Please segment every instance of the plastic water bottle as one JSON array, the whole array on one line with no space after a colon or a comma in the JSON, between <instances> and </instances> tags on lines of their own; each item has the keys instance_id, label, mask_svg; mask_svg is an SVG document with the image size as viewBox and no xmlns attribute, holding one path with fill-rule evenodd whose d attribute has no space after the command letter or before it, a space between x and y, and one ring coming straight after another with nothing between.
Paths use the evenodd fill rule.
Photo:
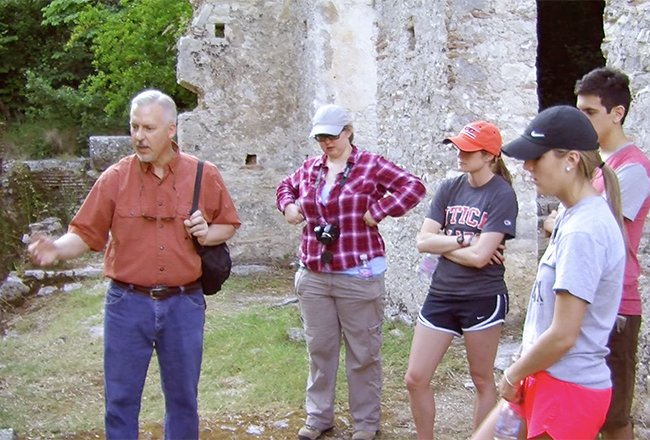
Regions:
<instances>
[{"instance_id":1,"label":"plastic water bottle","mask_svg":"<svg viewBox=\"0 0 650 440\"><path fill-rule=\"evenodd\" d=\"M361 264L359 268L359 276L364 279L368 279L372 277L372 270L369 264L368 258L367 254L361 254L360 256Z\"/></svg>"},{"instance_id":2,"label":"plastic water bottle","mask_svg":"<svg viewBox=\"0 0 650 440\"><path fill-rule=\"evenodd\" d=\"M518 434L522 424L522 419L510 406L508 402L504 401L501 405L498 417L496 422L494 436L494 440L515 440L518 438Z\"/></svg>"},{"instance_id":3,"label":"plastic water bottle","mask_svg":"<svg viewBox=\"0 0 650 440\"><path fill-rule=\"evenodd\" d=\"M431 277L437 266L439 257L436 255L426 254L420 263L418 270L418 277L423 281L427 283L431 283Z\"/></svg>"}]
</instances>

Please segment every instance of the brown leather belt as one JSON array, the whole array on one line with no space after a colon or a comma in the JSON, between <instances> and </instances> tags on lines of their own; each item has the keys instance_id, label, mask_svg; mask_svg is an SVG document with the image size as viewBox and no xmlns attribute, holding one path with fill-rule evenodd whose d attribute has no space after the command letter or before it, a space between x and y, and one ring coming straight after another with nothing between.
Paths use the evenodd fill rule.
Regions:
<instances>
[{"instance_id":1,"label":"brown leather belt","mask_svg":"<svg viewBox=\"0 0 650 440\"><path fill-rule=\"evenodd\" d=\"M163 300L175 295L196 290L197 289L201 289L201 285L198 281L182 286L142 286L123 282L116 280L111 280L114 284L122 288L129 289L136 293L148 296L156 300Z\"/></svg>"}]
</instances>

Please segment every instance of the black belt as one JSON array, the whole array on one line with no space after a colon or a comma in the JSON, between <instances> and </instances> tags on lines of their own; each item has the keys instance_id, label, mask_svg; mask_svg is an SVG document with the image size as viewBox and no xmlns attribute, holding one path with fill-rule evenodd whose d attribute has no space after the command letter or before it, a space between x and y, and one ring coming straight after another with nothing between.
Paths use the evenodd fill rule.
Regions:
<instances>
[{"instance_id":1,"label":"black belt","mask_svg":"<svg viewBox=\"0 0 650 440\"><path fill-rule=\"evenodd\" d=\"M181 286L142 286L123 282L116 280L111 280L114 284L122 288L129 289L137 293L148 296L156 300L163 300L175 295L196 290L201 288L201 284L197 281Z\"/></svg>"}]
</instances>

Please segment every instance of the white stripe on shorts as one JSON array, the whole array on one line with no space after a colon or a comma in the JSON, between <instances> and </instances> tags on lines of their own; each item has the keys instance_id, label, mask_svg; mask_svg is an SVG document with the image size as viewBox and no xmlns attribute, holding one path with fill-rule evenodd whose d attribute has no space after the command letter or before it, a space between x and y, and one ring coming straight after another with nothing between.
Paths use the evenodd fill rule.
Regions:
<instances>
[{"instance_id":1,"label":"white stripe on shorts","mask_svg":"<svg viewBox=\"0 0 650 440\"><path fill-rule=\"evenodd\" d=\"M493 320L498 313L501 307L501 302L505 299L505 295L496 295L497 300L495 308L493 312L489 318L471 327L467 328L462 328L463 332L467 332L484 330L491 327L505 322L505 319L501 319Z\"/></svg>"}]
</instances>

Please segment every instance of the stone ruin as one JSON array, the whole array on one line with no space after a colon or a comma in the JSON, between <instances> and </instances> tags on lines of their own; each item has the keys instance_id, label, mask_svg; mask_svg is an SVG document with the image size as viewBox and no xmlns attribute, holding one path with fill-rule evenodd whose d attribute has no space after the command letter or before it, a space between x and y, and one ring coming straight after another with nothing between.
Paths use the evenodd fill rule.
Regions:
<instances>
[{"instance_id":1,"label":"stone ruin","mask_svg":"<svg viewBox=\"0 0 650 440\"><path fill-rule=\"evenodd\" d=\"M506 0L353 0L237 1L191 0L195 12L188 30L178 43L178 81L197 95L199 105L191 112L180 115L178 135L184 150L218 164L244 221L232 244L234 256L261 262L294 257L298 241L298 228L288 226L274 207L275 185L307 156L318 154L317 146L307 138L310 117L320 103L337 102L352 111L357 145L380 153L424 179L430 198L439 180L450 175L454 153L439 142L471 120L486 119L498 125L506 142L517 136L541 106L540 89L549 86L541 73L542 24L553 29L555 17L537 15L543 2ZM630 76L634 101L625 125L627 133L650 153L650 126L644 121L650 106L650 48L650 0L611 0L595 3L603 9L595 25L604 37L597 42L607 65L621 69ZM413 273L420 257L412 245L428 202L424 202L404 218L382 220L381 228L388 250L387 286L390 312L415 314L426 289ZM518 163L510 161L520 205L517 239L508 247L509 284L531 286L538 254L538 203L535 190ZM650 330L645 323L639 349L638 392L646 396L650 386ZM516 317L521 318L529 294L527 288L511 292ZM646 317L650 308L650 291L647 269L641 279ZM650 245L647 231L641 244L642 267L648 268ZM650 403L640 410L650 425ZM563 66L545 62L552 69L561 70ZM568 79L570 87L583 72ZM562 2L564 10L572 2Z\"/></svg>"},{"instance_id":2,"label":"stone ruin","mask_svg":"<svg viewBox=\"0 0 650 440\"><path fill-rule=\"evenodd\" d=\"M273 2L257 0L190 0L195 12L187 32L178 42L178 82L197 94L197 108L179 116L178 141L185 151L218 164L242 218L243 224L230 246L235 261L264 264L294 259L300 230L286 224L274 205L275 188L280 179L296 168L306 156L318 154L317 146L307 138L310 117L320 104L334 101L350 109L355 126L355 141L360 147L380 153L421 177L427 186L429 200L440 180L453 174L454 152L439 142L471 120L487 119L499 126L506 142L517 136L541 106L537 2L506 0L400 0L286 0ZM635 99L625 125L627 133L650 154L650 127L643 118L650 108L650 54L650 0L610 0L603 5L601 49L607 64L629 74ZM414 316L427 286L414 275L420 258L413 244L428 202L424 202L404 218L383 220L381 228L388 252L387 282L389 313ZM519 163L509 161L520 205L517 239L508 246L508 284L531 286L540 246L538 224L547 211L548 201L539 199ZM650 369L650 330L646 321L640 339L636 414L650 426ZM91 161L78 164L80 180L94 176L125 151L125 139L99 138L91 143ZM650 261L649 224L639 249L643 272L640 284L644 298L644 317L650 309L650 284L647 271ZM515 321L522 318L528 296L528 287L511 291Z\"/></svg>"}]
</instances>

